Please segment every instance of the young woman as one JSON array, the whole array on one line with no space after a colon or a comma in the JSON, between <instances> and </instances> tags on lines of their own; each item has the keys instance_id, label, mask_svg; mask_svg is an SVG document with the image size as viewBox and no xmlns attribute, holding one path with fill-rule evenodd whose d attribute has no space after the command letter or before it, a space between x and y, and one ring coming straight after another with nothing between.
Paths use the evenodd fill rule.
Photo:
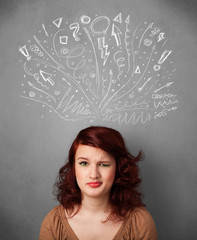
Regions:
<instances>
[{"instance_id":1,"label":"young woman","mask_svg":"<svg viewBox=\"0 0 197 240\"><path fill-rule=\"evenodd\" d=\"M93 126L80 131L70 148L68 162L60 169L58 181L56 183L56 195L60 205L51 210L42 222L39 240L131 240L157 240L157 235L156 228L153 220L150 214L146 209L142 201L142 196L139 190L139 185L141 181L137 164L142 158L141 151L136 158L128 152L123 139L120 133L113 129L105 127Z\"/></svg>"}]
</instances>

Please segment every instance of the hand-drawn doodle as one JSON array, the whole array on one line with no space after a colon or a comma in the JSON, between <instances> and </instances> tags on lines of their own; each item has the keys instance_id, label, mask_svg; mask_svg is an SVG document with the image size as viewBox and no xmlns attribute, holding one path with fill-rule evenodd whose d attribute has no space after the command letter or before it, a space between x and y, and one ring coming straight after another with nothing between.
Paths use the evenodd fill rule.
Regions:
<instances>
[{"instance_id":1,"label":"hand-drawn doodle","mask_svg":"<svg viewBox=\"0 0 197 240\"><path fill-rule=\"evenodd\" d=\"M61 17L62 18L58 18L53 21L52 21L54 25L58 28L60 28L63 18Z\"/></svg>"},{"instance_id":2,"label":"hand-drawn doodle","mask_svg":"<svg viewBox=\"0 0 197 240\"><path fill-rule=\"evenodd\" d=\"M101 37L103 38L98 38L98 49L101 50L101 57L103 60L103 66L105 65L109 56L110 52L107 51L108 47L108 45L105 45L105 37Z\"/></svg>"},{"instance_id":3,"label":"hand-drawn doodle","mask_svg":"<svg viewBox=\"0 0 197 240\"><path fill-rule=\"evenodd\" d=\"M74 29L73 34L74 39L75 37L75 41L80 41L80 38L78 36L79 28L80 30L79 23L77 22L70 24L69 28L72 30Z\"/></svg>"},{"instance_id":4,"label":"hand-drawn doodle","mask_svg":"<svg viewBox=\"0 0 197 240\"><path fill-rule=\"evenodd\" d=\"M89 24L91 22L91 18L89 16L85 15L83 15L80 19L82 24Z\"/></svg>"},{"instance_id":5,"label":"hand-drawn doodle","mask_svg":"<svg viewBox=\"0 0 197 240\"><path fill-rule=\"evenodd\" d=\"M178 108L178 103L177 94L174 94L170 87L175 85L171 77L176 70L173 66L173 52L167 44L168 40L165 32L154 23L142 22L137 27L131 26L131 15L124 16L120 13L111 18L104 16L93 16L83 15L73 21L60 17L50 21L52 24L46 26L43 22L38 32L34 34L32 40L19 46L20 60L23 66L24 72L24 80L21 85L22 89L21 97L38 103L45 107L49 108L49 112L53 111L61 118L68 121L75 121L83 119L87 119L92 122L96 119L104 121L112 121L122 124L145 124L150 121L164 117Z\"/></svg>"},{"instance_id":6,"label":"hand-drawn doodle","mask_svg":"<svg viewBox=\"0 0 197 240\"><path fill-rule=\"evenodd\" d=\"M122 13L119 13L114 19L114 21L121 23L122 23Z\"/></svg>"},{"instance_id":7,"label":"hand-drawn doodle","mask_svg":"<svg viewBox=\"0 0 197 240\"><path fill-rule=\"evenodd\" d=\"M121 36L120 36L122 33L118 27L114 24L112 26L112 31L111 36L114 36L116 43L116 44L118 48L121 44Z\"/></svg>"}]
</instances>

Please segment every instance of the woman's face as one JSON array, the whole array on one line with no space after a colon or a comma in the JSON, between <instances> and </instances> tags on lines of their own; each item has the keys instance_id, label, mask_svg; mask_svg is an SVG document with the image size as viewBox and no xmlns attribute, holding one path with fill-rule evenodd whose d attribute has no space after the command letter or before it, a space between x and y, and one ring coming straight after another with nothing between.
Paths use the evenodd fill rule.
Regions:
<instances>
[{"instance_id":1,"label":"woman's face","mask_svg":"<svg viewBox=\"0 0 197 240\"><path fill-rule=\"evenodd\" d=\"M82 197L102 198L109 197L110 190L114 181L116 169L116 162L113 156L109 154L101 149L85 145L79 145L75 154L75 170L76 178L77 182L82 194Z\"/></svg>"}]
</instances>

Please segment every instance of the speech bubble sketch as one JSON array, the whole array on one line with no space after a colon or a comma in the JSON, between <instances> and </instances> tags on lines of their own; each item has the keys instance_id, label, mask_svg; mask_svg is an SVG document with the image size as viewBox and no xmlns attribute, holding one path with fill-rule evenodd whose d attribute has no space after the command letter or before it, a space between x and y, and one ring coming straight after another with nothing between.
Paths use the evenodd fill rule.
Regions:
<instances>
[{"instance_id":1,"label":"speech bubble sketch","mask_svg":"<svg viewBox=\"0 0 197 240\"><path fill-rule=\"evenodd\" d=\"M55 112L59 117L67 121L72 121L87 120L92 123L96 120L116 122L119 124L145 124L150 121L158 119L166 116L178 108L178 96L173 91L175 84L173 79L173 75L176 71L173 60L174 52L170 47L166 32L152 22L143 22L136 26L131 25L133 22L130 15L125 16L121 12L115 16L110 17L106 16L89 16L85 14L74 20L67 19L61 16L51 20L50 24L41 23L40 28L32 37L32 39L21 44L18 49L21 65L24 71L24 78L21 84L22 91L21 96L23 99L36 102L51 112Z\"/></svg>"}]
</instances>

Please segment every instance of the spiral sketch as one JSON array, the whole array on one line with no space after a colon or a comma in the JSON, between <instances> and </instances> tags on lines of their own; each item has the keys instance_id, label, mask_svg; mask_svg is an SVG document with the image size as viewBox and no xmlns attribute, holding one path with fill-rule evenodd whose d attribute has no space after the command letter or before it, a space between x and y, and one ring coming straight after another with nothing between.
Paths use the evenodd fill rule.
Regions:
<instances>
[{"instance_id":1,"label":"spiral sketch","mask_svg":"<svg viewBox=\"0 0 197 240\"><path fill-rule=\"evenodd\" d=\"M20 60L24 70L24 79L21 85L22 89L21 97L39 103L53 111L60 117L68 121L87 119L92 122L96 119L104 121L112 121L121 124L144 124L153 119L154 120L165 116L178 108L178 104L177 95L171 90L174 83L171 79L174 72L176 71L173 65L173 51L168 46L168 39L165 32L153 23L144 22L136 26L132 26L131 15L124 17L120 13L112 18L105 16L90 16L84 15L73 21L61 17L53 20L47 25L43 23L37 33L31 39L19 46Z\"/></svg>"}]
</instances>

